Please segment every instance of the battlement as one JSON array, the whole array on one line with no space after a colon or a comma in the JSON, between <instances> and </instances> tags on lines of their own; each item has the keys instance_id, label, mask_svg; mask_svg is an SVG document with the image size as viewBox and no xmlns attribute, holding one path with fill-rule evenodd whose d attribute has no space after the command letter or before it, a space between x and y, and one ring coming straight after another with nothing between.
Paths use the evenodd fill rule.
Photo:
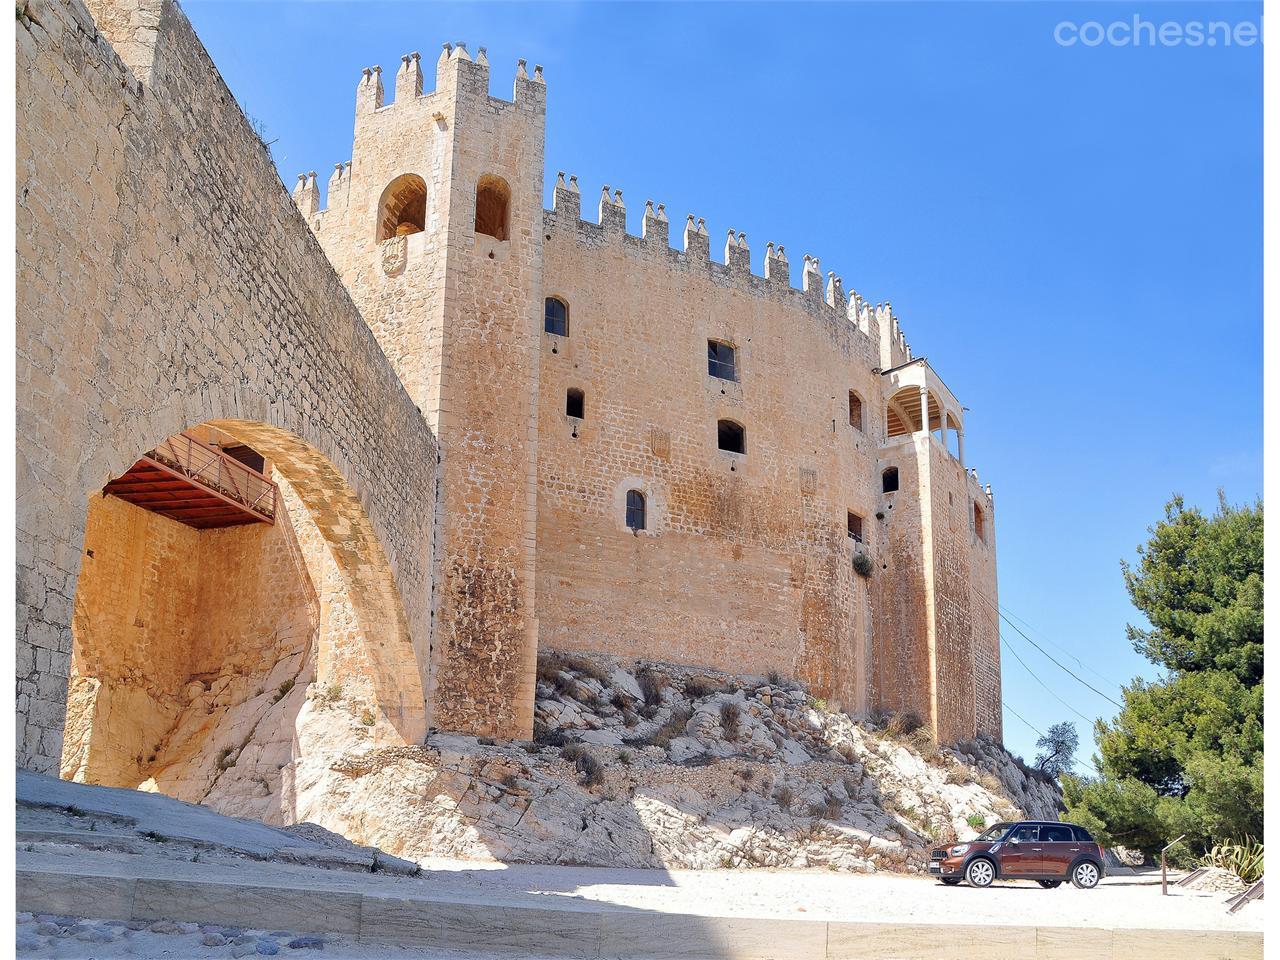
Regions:
<instances>
[{"instance_id":1,"label":"battlement","mask_svg":"<svg viewBox=\"0 0 1280 960\"><path fill-rule=\"evenodd\" d=\"M558 172L551 209L543 212L548 234L571 233L576 241L593 248L616 244L632 255L661 258L677 269L692 271L704 270L715 283L736 288L752 296L799 308L826 319L838 319L874 340L882 329L890 330L901 351L909 357L909 347L888 302L872 304L854 290L846 290L842 279L833 271L822 272L820 258L807 254L803 255L799 287L792 286L789 261L783 244L766 243L762 274L752 273L747 234L728 228L721 261L711 258L711 240L705 219L688 213L683 229L681 248L671 247L669 219L665 205L646 199L639 236L627 232L626 209L622 190L605 185L599 198L596 221L581 218L581 193L577 177Z\"/></svg>"},{"instance_id":2,"label":"battlement","mask_svg":"<svg viewBox=\"0 0 1280 960\"><path fill-rule=\"evenodd\" d=\"M486 47L479 47L474 58L469 53L464 42L444 43L436 64L435 90L425 91L420 53L416 51L402 55L394 80L394 99L388 103L382 76L382 66L376 65L364 68L356 90L356 117L415 104L424 99L431 100L441 95L481 97L499 107L520 107L545 108L545 82L542 65L535 65L532 77L528 72L526 59L517 60L512 100L505 100L489 95L490 67Z\"/></svg>"}]
</instances>

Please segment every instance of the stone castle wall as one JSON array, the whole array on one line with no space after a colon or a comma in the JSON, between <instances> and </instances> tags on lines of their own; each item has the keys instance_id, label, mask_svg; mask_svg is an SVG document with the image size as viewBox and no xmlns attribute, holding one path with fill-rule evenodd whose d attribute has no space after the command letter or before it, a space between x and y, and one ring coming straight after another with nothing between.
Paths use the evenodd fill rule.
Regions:
<instances>
[{"instance_id":1,"label":"stone castle wall","mask_svg":"<svg viewBox=\"0 0 1280 960\"><path fill-rule=\"evenodd\" d=\"M176 5L158 0L100 0L90 12L77 0L33 0L20 8L17 26L17 661L18 763L44 771L58 768L72 649L72 616L90 496L159 441L190 426L209 421L266 455L293 484L343 571L355 603L380 640L373 650L381 708L410 740L424 731L430 601L432 511L436 446L434 438L291 200L263 147Z\"/></svg>"},{"instance_id":2,"label":"stone castle wall","mask_svg":"<svg viewBox=\"0 0 1280 960\"><path fill-rule=\"evenodd\" d=\"M72 644L72 612L91 496L162 438L206 422L269 457L305 516L296 543L336 642L317 651L318 674L347 666L368 682L381 715L409 741L428 727L527 737L532 727L534 664L539 645L794 675L853 709L914 709L944 738L1001 730L991 497L928 430L888 438L886 403L904 385L931 391L958 422L959 403L911 350L888 304L871 307L805 256L795 289L782 247L767 249L764 277L752 275L746 239L731 232L722 264L712 258L706 227L691 217L675 250L664 212L646 209L643 237L628 236L620 193L601 202L598 222L581 221L577 187L558 184L553 211L541 210L546 94L540 71L519 66L511 101L491 97L485 55L446 45L427 93L417 55L403 58L389 103L375 68L357 86L354 154L329 177L325 207L315 174L302 176L291 198L180 10L163 0L54 0L28 0L18 19L18 658L19 762L48 770L59 757ZM380 239L388 192L407 175L423 185L424 229ZM508 195L501 237L477 229L478 190L498 177ZM738 380L711 378L705 365L709 338L737 347ZM568 337L543 332L545 295L569 304ZM745 456L716 449L718 419L746 427ZM629 489L645 492L650 521L640 534L624 526ZM268 552L232 548L217 566L229 575ZM223 624L226 659L241 651L247 626ZM565 416L568 388L585 391L585 418ZM848 511L863 517L863 545L846 536ZM849 391L862 398L862 428L849 424ZM898 467L900 491L882 493L881 471ZM985 543L972 530L974 502L986 512ZM852 569L858 552L873 561L869 578ZM127 555L142 565L165 538L157 542Z\"/></svg>"}]
</instances>

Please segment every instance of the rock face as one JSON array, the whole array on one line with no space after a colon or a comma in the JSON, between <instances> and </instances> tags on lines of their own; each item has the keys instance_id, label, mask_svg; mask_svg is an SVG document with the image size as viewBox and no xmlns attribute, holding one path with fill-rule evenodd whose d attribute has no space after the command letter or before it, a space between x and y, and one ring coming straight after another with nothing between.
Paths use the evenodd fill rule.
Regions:
<instances>
[{"instance_id":1,"label":"rock face","mask_svg":"<svg viewBox=\"0 0 1280 960\"><path fill-rule=\"evenodd\" d=\"M609 866L694 868L762 866L921 870L931 843L971 837L992 822L1022 816L1057 819L1058 788L986 738L940 749L904 716L876 723L829 710L792 681L701 672L651 662L627 667L599 658L550 655L539 660L534 742L433 734L423 746L380 748L356 735L349 717L311 690L299 716L299 734L311 745L305 759L282 771L294 817L411 860L435 856ZM224 785L205 801L226 813L259 815L264 804Z\"/></svg>"}]
</instances>

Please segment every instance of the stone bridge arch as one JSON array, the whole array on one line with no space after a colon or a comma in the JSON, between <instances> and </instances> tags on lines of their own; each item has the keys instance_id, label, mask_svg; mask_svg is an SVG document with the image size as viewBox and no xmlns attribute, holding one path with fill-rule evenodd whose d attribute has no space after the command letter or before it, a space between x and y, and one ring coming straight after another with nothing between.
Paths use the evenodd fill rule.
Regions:
<instances>
[{"instance_id":1,"label":"stone bridge arch","mask_svg":"<svg viewBox=\"0 0 1280 960\"><path fill-rule=\"evenodd\" d=\"M54 773L60 757L72 644L71 622L85 528L86 499L160 440L193 424L212 423L274 458L307 505L370 612L387 625L379 684L402 738L416 740L426 729L437 446L429 427L405 391L279 179L271 159L176 5L158 0L98 0L89 11L79 0L30 0L17 26L17 761L24 766Z\"/></svg>"}]
</instances>

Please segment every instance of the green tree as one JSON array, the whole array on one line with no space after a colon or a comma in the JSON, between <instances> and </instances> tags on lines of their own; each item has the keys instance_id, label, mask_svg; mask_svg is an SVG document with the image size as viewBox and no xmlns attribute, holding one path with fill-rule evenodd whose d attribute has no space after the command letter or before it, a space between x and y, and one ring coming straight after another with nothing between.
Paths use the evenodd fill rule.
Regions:
<instances>
[{"instance_id":1,"label":"green tree","mask_svg":"<svg viewBox=\"0 0 1280 960\"><path fill-rule=\"evenodd\" d=\"M1234 508L1220 495L1219 510L1210 518L1175 497L1165 506L1165 519L1152 528L1135 564L1122 563L1126 587L1136 608L1146 617L1149 627L1128 626L1128 638L1137 651L1168 672L1164 679L1150 683L1137 680L1123 691L1124 707L1112 722L1099 721L1094 730L1100 749L1099 778L1087 780L1063 774L1064 798L1070 816L1112 843L1152 852L1183 832L1194 846L1262 834L1263 760L1263 503Z\"/></svg>"},{"instance_id":2,"label":"green tree","mask_svg":"<svg viewBox=\"0 0 1280 960\"><path fill-rule=\"evenodd\" d=\"M1065 721L1050 726L1047 733L1038 738L1036 746L1039 751L1035 759L1035 765L1053 777L1069 771L1073 765L1075 753L1079 744L1079 737L1073 722Z\"/></svg>"}]
</instances>

